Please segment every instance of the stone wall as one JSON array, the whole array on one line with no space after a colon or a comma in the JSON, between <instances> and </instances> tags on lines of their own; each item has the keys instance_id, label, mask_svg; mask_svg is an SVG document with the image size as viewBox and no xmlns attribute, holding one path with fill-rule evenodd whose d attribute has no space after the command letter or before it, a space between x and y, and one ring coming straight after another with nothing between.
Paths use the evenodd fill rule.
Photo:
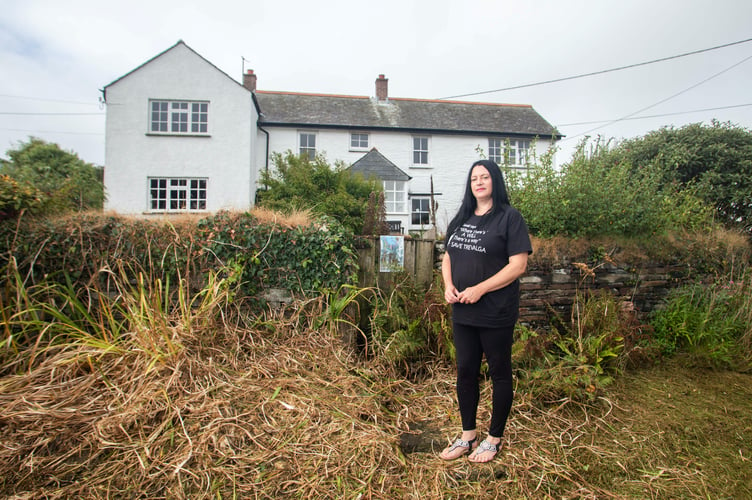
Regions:
<instances>
[{"instance_id":1,"label":"stone wall","mask_svg":"<svg viewBox=\"0 0 752 500\"><path fill-rule=\"evenodd\" d=\"M609 291L623 303L625 307L632 308L643 318L664 300L669 291L690 279L692 270L685 265L648 262L636 268L617 264L605 263L591 267L568 263L557 266L537 266L532 262L525 276L521 278L520 322L536 326L547 326L552 316L558 313L564 321L570 318L572 305L578 291L605 289Z\"/></svg>"},{"instance_id":2,"label":"stone wall","mask_svg":"<svg viewBox=\"0 0 752 500\"><path fill-rule=\"evenodd\" d=\"M571 308L578 293L604 289L609 291L626 307L637 312L638 318L643 319L663 301L671 289L698 278L696 270L685 264L676 263L644 262L638 265L615 262L602 262L585 265L563 257L557 262L538 263L534 257L529 264L527 273L521 278L520 322L533 327L547 327L555 314L567 322L571 316ZM444 249L442 241L422 240L405 238L405 271L413 275L418 283L428 287L432 280L432 272L439 272ZM359 249L361 269L359 279L360 286L390 287L390 273L380 273L378 269L379 244L377 239L364 240ZM428 263L433 257L433 271Z\"/></svg>"}]
</instances>

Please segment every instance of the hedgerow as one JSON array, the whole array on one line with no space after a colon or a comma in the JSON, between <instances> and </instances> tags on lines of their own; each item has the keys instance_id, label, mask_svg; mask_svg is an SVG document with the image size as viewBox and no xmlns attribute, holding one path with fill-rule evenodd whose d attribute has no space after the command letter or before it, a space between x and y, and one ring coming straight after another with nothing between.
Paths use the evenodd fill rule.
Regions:
<instances>
[{"instance_id":1,"label":"hedgerow","mask_svg":"<svg viewBox=\"0 0 752 500\"><path fill-rule=\"evenodd\" d=\"M187 217L155 220L92 214L81 214L58 218L8 220L0 224L0 265L4 270L10 263L27 286L44 282L71 283L75 286L90 286L94 284L107 291L110 272L123 273L133 282L140 275L149 281L175 282L185 280L195 290L204 288L209 271L218 271L238 282L243 295L256 298L269 288L283 288L301 296L323 289L333 289L356 278L357 261L352 236L336 221L323 217L304 225L287 225L282 223L261 221L251 212L243 213L220 212L200 219Z\"/></svg>"}]
</instances>

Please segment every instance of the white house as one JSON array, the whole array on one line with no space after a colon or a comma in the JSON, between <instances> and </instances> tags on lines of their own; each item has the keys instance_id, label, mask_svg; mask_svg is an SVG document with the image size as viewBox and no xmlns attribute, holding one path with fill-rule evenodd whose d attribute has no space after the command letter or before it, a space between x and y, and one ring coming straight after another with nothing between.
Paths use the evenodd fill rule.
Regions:
<instances>
[{"instance_id":1,"label":"white house","mask_svg":"<svg viewBox=\"0 0 752 500\"><path fill-rule=\"evenodd\" d=\"M388 96L388 80L381 74L375 81L375 97L300 93L257 90L257 75L250 69L243 77L242 86L181 42L177 44L104 88L107 111L105 185L108 196L107 208L122 213L153 213L214 210L229 208L245 210L252 206L261 169L270 168L270 154L290 150L304 155L323 154L330 163L340 159L365 175L374 175L384 182L388 220L396 232L427 230L431 195L437 204L437 225L443 229L460 204L469 165L483 154L501 164L506 159L515 167L524 168L533 148L543 151L562 136L530 106L439 100L393 98Z\"/></svg>"},{"instance_id":2,"label":"white house","mask_svg":"<svg viewBox=\"0 0 752 500\"><path fill-rule=\"evenodd\" d=\"M251 92L217 68L180 41L172 47L105 87L103 91L106 104L105 171L106 209L131 214L197 211L213 212L225 208L247 209L253 204L257 187L256 145L258 112Z\"/></svg>"}]
</instances>

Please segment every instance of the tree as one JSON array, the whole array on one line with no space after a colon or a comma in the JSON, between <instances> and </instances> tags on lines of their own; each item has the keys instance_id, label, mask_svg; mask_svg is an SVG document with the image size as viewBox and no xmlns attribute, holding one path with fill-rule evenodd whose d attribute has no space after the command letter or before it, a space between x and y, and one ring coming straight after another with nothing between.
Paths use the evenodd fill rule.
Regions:
<instances>
[{"instance_id":1,"label":"tree","mask_svg":"<svg viewBox=\"0 0 752 500\"><path fill-rule=\"evenodd\" d=\"M103 170L80 159L75 153L63 151L57 144L49 143L37 138L31 138L28 143L22 143L18 148L5 152L11 160L0 160L0 173L9 177L8 181L16 184L21 193L34 193L35 211L43 213L61 213L70 211L101 210L104 202Z\"/></svg>"},{"instance_id":2,"label":"tree","mask_svg":"<svg viewBox=\"0 0 752 500\"><path fill-rule=\"evenodd\" d=\"M258 201L259 206L284 211L308 209L315 214L332 216L355 234L360 234L363 228L368 199L371 192L383 190L378 182L365 180L361 177L352 174L343 162L337 162L333 169L322 155L317 155L313 160L288 151L284 154L274 153L272 157L275 169L271 172L262 172L262 183L268 188L259 192Z\"/></svg>"},{"instance_id":3,"label":"tree","mask_svg":"<svg viewBox=\"0 0 752 500\"><path fill-rule=\"evenodd\" d=\"M733 225L744 224L748 229L752 223L752 131L727 123L722 123L714 120L711 125L691 124L678 129L665 127L641 137L622 142L611 152L616 156L621 157L637 168L650 167L660 169L664 184L676 183L684 187L694 187L697 195L716 210L720 220Z\"/></svg>"}]
</instances>

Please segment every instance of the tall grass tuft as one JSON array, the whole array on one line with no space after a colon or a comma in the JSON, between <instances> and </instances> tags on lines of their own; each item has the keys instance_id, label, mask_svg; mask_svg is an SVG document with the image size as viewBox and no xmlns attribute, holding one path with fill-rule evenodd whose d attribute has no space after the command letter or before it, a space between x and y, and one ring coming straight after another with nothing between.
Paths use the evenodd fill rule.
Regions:
<instances>
[{"instance_id":1,"label":"tall grass tuft","mask_svg":"<svg viewBox=\"0 0 752 500\"><path fill-rule=\"evenodd\" d=\"M700 366L748 371L752 370L752 274L748 269L735 277L731 274L715 280L710 284L696 283L672 291L663 307L654 312L651 319L656 339L665 355L683 353L688 354L692 362Z\"/></svg>"}]
</instances>

